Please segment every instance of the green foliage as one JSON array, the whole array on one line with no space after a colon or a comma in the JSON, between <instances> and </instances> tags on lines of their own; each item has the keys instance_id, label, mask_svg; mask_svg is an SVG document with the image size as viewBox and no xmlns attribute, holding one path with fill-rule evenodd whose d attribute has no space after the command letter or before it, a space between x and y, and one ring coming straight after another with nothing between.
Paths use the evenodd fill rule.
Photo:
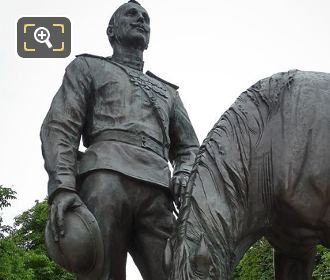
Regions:
<instances>
[{"instance_id":1,"label":"green foliage","mask_svg":"<svg viewBox=\"0 0 330 280\"><path fill-rule=\"evenodd\" d=\"M33 280L71 280L75 279L73 275L65 271L48 258L45 246L45 241L44 232L48 214L48 205L46 199L42 202L36 201L36 204L30 209L22 213L22 214L15 218L14 231L12 237L18 247L25 251L24 262L25 267L33 271Z\"/></svg>"},{"instance_id":2,"label":"green foliage","mask_svg":"<svg viewBox=\"0 0 330 280\"><path fill-rule=\"evenodd\" d=\"M19 248L12 239L7 237L7 238L0 239L0 280L33 280L33 271L25 266L24 259L25 251Z\"/></svg>"},{"instance_id":3,"label":"green foliage","mask_svg":"<svg viewBox=\"0 0 330 280\"><path fill-rule=\"evenodd\" d=\"M10 188L2 187L4 186L0 185L0 210L2 210L7 207L11 206L10 200L16 199L16 192ZM0 217L0 238L3 238L5 234L9 234L11 231L12 229L13 228L7 225L3 225L3 220L1 216Z\"/></svg>"},{"instance_id":4,"label":"green foliage","mask_svg":"<svg viewBox=\"0 0 330 280\"><path fill-rule=\"evenodd\" d=\"M265 239L261 239L250 248L244 256L237 267L233 275L233 279L256 280L254 279L263 280L268 280L273 279L273 261L271 247L269 243Z\"/></svg>"},{"instance_id":5,"label":"green foliage","mask_svg":"<svg viewBox=\"0 0 330 280\"><path fill-rule=\"evenodd\" d=\"M76 278L73 275L65 271L48 258L45 246L44 230L46 225L48 208L47 201L40 202L36 201L36 204L30 209L15 218L14 228L1 224L2 220L0 216L0 280L72 280ZM15 199L16 192L11 189L0 186L0 210L10 206L10 200ZM4 233L8 233L6 237Z\"/></svg>"},{"instance_id":6,"label":"green foliage","mask_svg":"<svg viewBox=\"0 0 330 280\"><path fill-rule=\"evenodd\" d=\"M16 199L16 192L10 188L2 187L4 186L0 185L0 210L1 210L6 207L9 207L11 205L10 200Z\"/></svg>"},{"instance_id":7,"label":"green foliage","mask_svg":"<svg viewBox=\"0 0 330 280\"><path fill-rule=\"evenodd\" d=\"M323 280L329 280L330 278L330 251L324 247L322 246L317 246L316 265L316 266L313 272L313 279L316 280L322 279Z\"/></svg>"},{"instance_id":8,"label":"green foliage","mask_svg":"<svg viewBox=\"0 0 330 280\"><path fill-rule=\"evenodd\" d=\"M71 280L75 279L72 275L66 272L49 259L44 251L40 250L26 250L18 246L13 239L8 237L0 240L0 280Z\"/></svg>"},{"instance_id":9,"label":"green foliage","mask_svg":"<svg viewBox=\"0 0 330 280\"><path fill-rule=\"evenodd\" d=\"M273 275L274 271L273 266L273 258L272 249L269 243L265 239L261 239L256 243L248 250L239 264L236 268L233 275L232 279L235 280L269 280L274 279ZM317 246L317 253L315 261L315 268L313 272L313 280L330 280L330 251L322 246Z\"/></svg>"},{"instance_id":10,"label":"green foliage","mask_svg":"<svg viewBox=\"0 0 330 280\"><path fill-rule=\"evenodd\" d=\"M22 213L22 214L15 218L15 222L14 225L15 231L13 235L15 239L17 245L23 248L30 250L40 250L45 251L44 238L44 231L47 220L48 214L48 206L46 200L42 202L36 201L34 207Z\"/></svg>"},{"instance_id":11,"label":"green foliage","mask_svg":"<svg viewBox=\"0 0 330 280\"><path fill-rule=\"evenodd\" d=\"M46 252L44 235L44 231L47 219L48 206L46 200L41 202L37 201L33 207L15 218L14 227L2 224L2 220L0 215L0 280L71 280L75 279L73 275L65 271L49 259ZM261 239L249 249L237 267L232 278L234 280L269 280L273 279L273 267L272 250L270 245L265 239ZM322 246L317 246L316 266L313 273L313 280L330 280L330 251ZM11 189L0 186L0 211L10 206L10 201L16 198L16 192Z\"/></svg>"},{"instance_id":12,"label":"green foliage","mask_svg":"<svg viewBox=\"0 0 330 280\"><path fill-rule=\"evenodd\" d=\"M27 250L24 259L24 263L25 267L32 271L34 280L71 280L75 279L74 276L66 272L61 268L49 259L44 251Z\"/></svg>"}]
</instances>

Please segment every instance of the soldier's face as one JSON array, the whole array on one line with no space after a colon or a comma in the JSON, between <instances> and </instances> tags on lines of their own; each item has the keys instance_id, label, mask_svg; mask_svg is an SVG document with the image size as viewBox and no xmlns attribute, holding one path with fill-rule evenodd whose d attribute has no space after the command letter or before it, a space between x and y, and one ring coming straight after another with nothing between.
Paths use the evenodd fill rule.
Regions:
<instances>
[{"instance_id":1,"label":"soldier's face","mask_svg":"<svg viewBox=\"0 0 330 280\"><path fill-rule=\"evenodd\" d=\"M149 42L150 32L150 19L145 9L139 5L133 3L129 3L124 5L115 20L113 29L114 35L119 43L128 46L132 46L143 50L147 48Z\"/></svg>"}]
</instances>

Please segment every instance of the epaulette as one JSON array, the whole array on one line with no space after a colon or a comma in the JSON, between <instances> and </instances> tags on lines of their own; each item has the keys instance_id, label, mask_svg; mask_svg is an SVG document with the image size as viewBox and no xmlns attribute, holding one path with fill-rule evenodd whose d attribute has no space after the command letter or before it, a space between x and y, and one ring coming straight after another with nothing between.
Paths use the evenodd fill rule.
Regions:
<instances>
[{"instance_id":1,"label":"epaulette","mask_svg":"<svg viewBox=\"0 0 330 280\"><path fill-rule=\"evenodd\" d=\"M101 56L94 55L86 53L82 54L76 55L76 57L84 56L85 57L89 57L96 58L104 60L106 60L106 58Z\"/></svg>"},{"instance_id":2,"label":"epaulette","mask_svg":"<svg viewBox=\"0 0 330 280\"><path fill-rule=\"evenodd\" d=\"M170 86L176 90L180 89L179 88L179 86L178 86L166 81L152 73L153 72L147 71L146 74L147 75L164 83Z\"/></svg>"}]
</instances>

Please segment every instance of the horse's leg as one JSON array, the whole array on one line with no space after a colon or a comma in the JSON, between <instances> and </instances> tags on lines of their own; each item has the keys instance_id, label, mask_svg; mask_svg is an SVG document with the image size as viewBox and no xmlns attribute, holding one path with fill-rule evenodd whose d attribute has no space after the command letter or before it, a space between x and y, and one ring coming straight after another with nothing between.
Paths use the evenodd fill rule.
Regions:
<instances>
[{"instance_id":1,"label":"horse's leg","mask_svg":"<svg viewBox=\"0 0 330 280\"><path fill-rule=\"evenodd\" d=\"M278 250L274 250L274 257L275 279L278 280L312 280L312 274L314 266L316 252L316 248L314 247L308 247L300 248L292 254L285 253Z\"/></svg>"}]
</instances>

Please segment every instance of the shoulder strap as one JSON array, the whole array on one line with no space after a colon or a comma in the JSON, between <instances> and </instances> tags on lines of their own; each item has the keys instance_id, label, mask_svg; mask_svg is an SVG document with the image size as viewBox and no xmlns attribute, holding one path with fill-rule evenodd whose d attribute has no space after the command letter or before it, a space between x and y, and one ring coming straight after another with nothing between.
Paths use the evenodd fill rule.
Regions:
<instances>
[{"instance_id":1,"label":"shoulder strap","mask_svg":"<svg viewBox=\"0 0 330 280\"><path fill-rule=\"evenodd\" d=\"M95 58L99 59L106 60L106 58L101 56L94 55L86 53L82 54L76 55L76 57L81 57L79 56L88 57Z\"/></svg>"},{"instance_id":2,"label":"shoulder strap","mask_svg":"<svg viewBox=\"0 0 330 280\"><path fill-rule=\"evenodd\" d=\"M179 88L179 86L178 86L166 81L152 73L153 72L147 71L146 74L147 75L166 84L170 86L176 90L180 89Z\"/></svg>"}]
</instances>

